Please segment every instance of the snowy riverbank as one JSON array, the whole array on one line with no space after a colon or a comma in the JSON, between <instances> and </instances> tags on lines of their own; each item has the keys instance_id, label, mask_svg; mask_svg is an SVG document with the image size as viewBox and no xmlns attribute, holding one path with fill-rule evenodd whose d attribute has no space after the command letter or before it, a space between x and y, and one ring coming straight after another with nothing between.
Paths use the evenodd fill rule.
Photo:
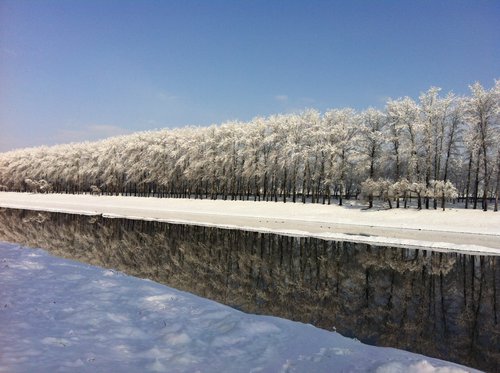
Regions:
<instances>
[{"instance_id":1,"label":"snowy riverbank","mask_svg":"<svg viewBox=\"0 0 500 373\"><path fill-rule=\"evenodd\" d=\"M16 245L0 243L0 288L2 292L0 315L0 372L111 372L166 371L185 372L332 372L472 372L476 370L396 349L369 346L343 336L307 325L278 318L246 314L223 305L149 281L127 276L117 272L54 257L42 250L25 249Z\"/></svg>"},{"instance_id":2,"label":"snowy riverbank","mask_svg":"<svg viewBox=\"0 0 500 373\"><path fill-rule=\"evenodd\" d=\"M135 219L157 220L174 223L184 223L267 232L273 232L292 235L305 235L321 238L417 248L422 247L438 250L454 250L467 252L500 254L500 213L449 208L445 211L435 210L397 209L387 210L365 210L357 206L341 207L334 205L303 204L243 201L167 199L136 197L22 193L0 192L0 207L63 212L81 214L101 214L106 217L121 217Z\"/></svg>"}]
</instances>

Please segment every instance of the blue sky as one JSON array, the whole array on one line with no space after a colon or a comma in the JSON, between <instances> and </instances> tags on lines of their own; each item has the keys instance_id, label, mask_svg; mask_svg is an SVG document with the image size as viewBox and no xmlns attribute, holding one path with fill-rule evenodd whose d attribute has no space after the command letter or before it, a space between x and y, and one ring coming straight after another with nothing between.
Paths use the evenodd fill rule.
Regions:
<instances>
[{"instance_id":1,"label":"blue sky","mask_svg":"<svg viewBox=\"0 0 500 373\"><path fill-rule=\"evenodd\" d=\"M0 151L27 146L89 140L133 131L189 125L206 125L236 119L246 121L255 116L295 111L310 107L323 111L332 108L349 106L359 110L372 106L382 108L387 97L416 96L433 85L460 94L468 93L468 84L478 81L489 88L500 75L500 1L471 0L423 1L339 1L233 0L179 1L71 0L54 1L0 0Z\"/></svg>"}]
</instances>

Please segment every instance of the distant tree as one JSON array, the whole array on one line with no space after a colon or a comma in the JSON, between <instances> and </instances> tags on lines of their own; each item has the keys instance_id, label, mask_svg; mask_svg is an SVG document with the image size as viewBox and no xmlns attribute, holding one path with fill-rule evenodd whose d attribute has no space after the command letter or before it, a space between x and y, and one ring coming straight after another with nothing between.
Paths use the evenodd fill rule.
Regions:
<instances>
[{"instance_id":1,"label":"distant tree","mask_svg":"<svg viewBox=\"0 0 500 373\"><path fill-rule=\"evenodd\" d=\"M496 167L495 173L496 173L495 193L495 197L494 212L498 211L498 206L500 191L500 146L497 146ZM497 136L498 140L497 141L497 145L499 140L500 142L500 136Z\"/></svg>"},{"instance_id":2,"label":"distant tree","mask_svg":"<svg viewBox=\"0 0 500 373\"><path fill-rule=\"evenodd\" d=\"M404 203L404 208L407 208L408 194L410 190L411 185L407 179L403 178L393 184L392 186L392 190L397 201L399 207L399 201L400 197L403 197Z\"/></svg>"},{"instance_id":3,"label":"distant tree","mask_svg":"<svg viewBox=\"0 0 500 373\"><path fill-rule=\"evenodd\" d=\"M443 98L439 96L440 88L432 87L427 92L420 94L420 106L423 137L423 146L425 170L425 178L426 186L429 187L431 179L437 180L442 179L442 163L444 156L443 152L444 150L446 129L449 121L449 114L452 107L453 100L453 96L449 95ZM429 208L429 198L426 198L426 208ZM434 199L434 207L436 209L437 199Z\"/></svg>"},{"instance_id":4,"label":"distant tree","mask_svg":"<svg viewBox=\"0 0 500 373\"><path fill-rule=\"evenodd\" d=\"M38 192L39 187L39 183L28 178L24 180L26 187L27 191L30 192L34 192L34 193Z\"/></svg>"},{"instance_id":5,"label":"distant tree","mask_svg":"<svg viewBox=\"0 0 500 373\"><path fill-rule=\"evenodd\" d=\"M445 209L445 203L446 199L455 198L458 196L458 192L456 188L450 181L436 180L431 180L428 190L428 196L438 199L442 199L441 205L444 212Z\"/></svg>"},{"instance_id":6,"label":"distant tree","mask_svg":"<svg viewBox=\"0 0 500 373\"><path fill-rule=\"evenodd\" d=\"M48 193L52 192L53 189L52 184L43 179L38 182L39 187L38 187L40 192L43 193Z\"/></svg>"},{"instance_id":7,"label":"distant tree","mask_svg":"<svg viewBox=\"0 0 500 373\"><path fill-rule=\"evenodd\" d=\"M409 184L409 190L411 193L415 193L417 197L417 207L419 210L422 209L422 197L426 196L427 194L427 188L424 182L414 182Z\"/></svg>"},{"instance_id":8,"label":"distant tree","mask_svg":"<svg viewBox=\"0 0 500 373\"><path fill-rule=\"evenodd\" d=\"M374 195L376 195L379 191L379 185L376 181L371 178L369 178L367 179L361 183L361 190L364 197L368 199L369 203L368 209L369 207L369 209L373 207L373 201Z\"/></svg>"},{"instance_id":9,"label":"distant tree","mask_svg":"<svg viewBox=\"0 0 500 373\"><path fill-rule=\"evenodd\" d=\"M265 145L265 141L268 134L265 119L259 117L253 119L247 126L247 131L243 139L244 143L242 152L242 156L245 161L243 164L242 177L246 180L248 192L254 195L254 201L259 200L266 197L267 173L267 165L269 158L269 152Z\"/></svg>"},{"instance_id":10,"label":"distant tree","mask_svg":"<svg viewBox=\"0 0 500 373\"><path fill-rule=\"evenodd\" d=\"M472 95L465 101L465 118L470 127L474 144L477 149L477 170L479 169L479 165L482 164L483 174L483 187L482 206L484 211L487 211L488 205L487 194L491 177L490 168L490 164L491 152L495 135L499 129L498 121L500 102L500 81L496 81L495 86L489 91L484 89L480 83L475 83L470 87ZM478 188L479 180L478 174L476 174L476 197Z\"/></svg>"},{"instance_id":11,"label":"distant tree","mask_svg":"<svg viewBox=\"0 0 500 373\"><path fill-rule=\"evenodd\" d=\"M100 195L102 191L101 190L100 188L95 185L91 185L90 188L91 195Z\"/></svg>"},{"instance_id":12,"label":"distant tree","mask_svg":"<svg viewBox=\"0 0 500 373\"><path fill-rule=\"evenodd\" d=\"M368 179L376 179L379 175L379 170L383 148L386 141L384 130L386 123L386 118L383 112L370 108L361 114L360 119L361 125L359 146L363 161L368 169ZM369 208L373 207L373 195L369 193Z\"/></svg>"},{"instance_id":13,"label":"distant tree","mask_svg":"<svg viewBox=\"0 0 500 373\"><path fill-rule=\"evenodd\" d=\"M419 148L422 144L422 127L419 115L419 108L416 102L408 97L396 100L389 100L386 107L389 124L391 129L393 150L396 158L396 174L394 178L396 182L402 177L406 177L410 183L421 181L421 171L419 155ZM399 198L396 202L399 208Z\"/></svg>"},{"instance_id":14,"label":"distant tree","mask_svg":"<svg viewBox=\"0 0 500 373\"><path fill-rule=\"evenodd\" d=\"M441 179L446 183L450 177L450 164L459 160L460 152L459 154L461 136L463 132L464 123L463 114L464 107L462 98L458 98L449 94L451 101L451 108L445 125L446 125L444 136L444 164ZM445 197L442 197L442 208L444 208ZM461 176L459 179L463 179Z\"/></svg>"},{"instance_id":15,"label":"distant tree","mask_svg":"<svg viewBox=\"0 0 500 373\"><path fill-rule=\"evenodd\" d=\"M339 205L342 206L343 202L343 198L346 188L346 183L348 172L351 168L352 164L352 157L355 151L355 147L359 132L359 118L353 109L338 109L327 111L324 116L325 124L330 135L331 140L330 145L333 151L334 158L331 163L331 173L334 177L339 188Z\"/></svg>"}]
</instances>

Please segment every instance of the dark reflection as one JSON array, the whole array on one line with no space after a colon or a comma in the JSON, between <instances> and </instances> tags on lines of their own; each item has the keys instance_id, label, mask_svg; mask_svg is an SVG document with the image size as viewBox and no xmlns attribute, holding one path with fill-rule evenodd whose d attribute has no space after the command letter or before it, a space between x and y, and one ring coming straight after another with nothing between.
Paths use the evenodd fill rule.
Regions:
<instances>
[{"instance_id":1,"label":"dark reflection","mask_svg":"<svg viewBox=\"0 0 500 373\"><path fill-rule=\"evenodd\" d=\"M467 255L375 246L345 242L337 242L260 233L164 223L3 209L0 213L0 240L46 249L56 255L122 271L135 276L147 278L224 303L247 312L273 315L316 325L371 344L395 347L472 366L483 370L500 371L500 329L499 325L500 257Z\"/></svg>"}]
</instances>

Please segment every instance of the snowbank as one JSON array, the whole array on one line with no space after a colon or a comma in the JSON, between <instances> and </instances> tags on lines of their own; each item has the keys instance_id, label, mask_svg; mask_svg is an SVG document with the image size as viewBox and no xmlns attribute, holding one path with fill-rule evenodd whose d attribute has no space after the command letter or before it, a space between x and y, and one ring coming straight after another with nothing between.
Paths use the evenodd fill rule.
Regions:
<instances>
[{"instance_id":1,"label":"snowbank","mask_svg":"<svg viewBox=\"0 0 500 373\"><path fill-rule=\"evenodd\" d=\"M25 249L12 244L0 243L0 287L2 291L0 314L0 372L136 372L197 372L365 372L476 372L471 369L454 364L395 349L369 346L343 336L307 325L278 318L246 314L223 305L149 281L127 276L117 272L54 257L42 250Z\"/></svg>"},{"instance_id":2,"label":"snowbank","mask_svg":"<svg viewBox=\"0 0 500 373\"><path fill-rule=\"evenodd\" d=\"M500 254L500 213L461 209L435 210L398 209L386 210L364 210L360 207L354 206L341 207L334 205L328 205L242 201L167 199L135 197L50 194L39 194L0 192L0 207L26 209L83 214L101 214L106 217L118 217L136 219L156 220L174 223L184 223L295 235L302 235L328 239L417 248L422 247L438 250L452 250L477 253Z\"/></svg>"}]
</instances>

